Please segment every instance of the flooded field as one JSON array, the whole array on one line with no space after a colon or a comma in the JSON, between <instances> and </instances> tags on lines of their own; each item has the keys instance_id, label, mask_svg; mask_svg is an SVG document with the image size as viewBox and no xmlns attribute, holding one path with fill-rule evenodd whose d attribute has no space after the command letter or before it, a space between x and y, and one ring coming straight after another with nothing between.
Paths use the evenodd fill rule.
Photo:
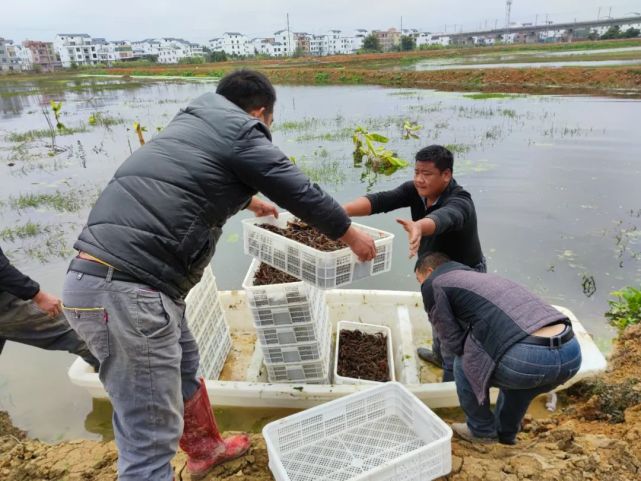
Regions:
<instances>
[{"instance_id":1,"label":"flooded field","mask_svg":"<svg viewBox=\"0 0 641 481\"><path fill-rule=\"evenodd\" d=\"M405 69L421 71L461 69L472 68L478 69L499 68L580 67L598 67L632 65L641 64L641 47L623 47L619 48L554 51L537 50L503 53L495 52L449 58L438 58L421 60L410 66L406 66Z\"/></svg>"},{"instance_id":2,"label":"flooded field","mask_svg":"<svg viewBox=\"0 0 641 481\"><path fill-rule=\"evenodd\" d=\"M421 90L360 86L278 87L273 140L314 180L343 202L367 192L391 188L412 177L411 167L384 176L353 164L351 132L358 126L390 137L389 148L410 162L418 149L433 142L448 145L455 155L455 178L472 193L478 212L481 239L489 270L518 280L551 302L569 307L606 349L613 332L603 320L610 291L641 282L641 167L638 128L639 101L607 98L445 93ZM72 244L87 216L88 208L117 167L140 144L133 123L143 126L142 136L148 141L191 99L216 87L213 81L78 79L39 83L0 83L0 242L15 264L41 282L44 288L59 295ZM45 440L110 436L110 409L108 403L92 402L86 392L71 385L65 375L73 357L8 343L0 361L0 408L9 411L16 425ZM355 288L417 290L403 232L393 219L410 216L408 211L368 218L363 222L396 233L393 272L354 284ZM242 253L242 214L227 223L214 260L214 270L221 289L238 289L251 260ZM222 413L226 429L260 428L263 422L277 417L280 413ZM49 101L61 102L60 119L65 128L52 144L45 113L55 122ZM421 126L417 139L403 140L404 121Z\"/></svg>"}]
</instances>

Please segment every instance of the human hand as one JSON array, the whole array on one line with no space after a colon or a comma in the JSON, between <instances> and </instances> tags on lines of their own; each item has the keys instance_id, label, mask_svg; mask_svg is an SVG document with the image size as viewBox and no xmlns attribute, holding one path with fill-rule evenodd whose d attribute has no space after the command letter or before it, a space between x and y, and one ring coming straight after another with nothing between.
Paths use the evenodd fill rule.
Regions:
<instances>
[{"instance_id":1,"label":"human hand","mask_svg":"<svg viewBox=\"0 0 641 481\"><path fill-rule=\"evenodd\" d=\"M61 314L62 311L61 302L59 298L53 295L40 290L32 299L34 303L38 306L38 308L47 313L52 318L56 317Z\"/></svg>"},{"instance_id":2,"label":"human hand","mask_svg":"<svg viewBox=\"0 0 641 481\"><path fill-rule=\"evenodd\" d=\"M272 215L276 218L278 218L278 214L277 207L273 204L262 200L255 196L253 196L247 208L247 209L251 210L258 217Z\"/></svg>"},{"instance_id":3,"label":"human hand","mask_svg":"<svg viewBox=\"0 0 641 481\"><path fill-rule=\"evenodd\" d=\"M344 235L339 239L347 244L361 262L372 260L376 255L376 249L374 239L364 232L359 230L352 226L350 226Z\"/></svg>"},{"instance_id":4,"label":"human hand","mask_svg":"<svg viewBox=\"0 0 641 481\"><path fill-rule=\"evenodd\" d=\"M403 226L408 235L409 245L409 258L411 258L417 254L421 239L422 235L421 229L417 222L414 222L410 220L402 219L396 219L397 222Z\"/></svg>"}]
</instances>

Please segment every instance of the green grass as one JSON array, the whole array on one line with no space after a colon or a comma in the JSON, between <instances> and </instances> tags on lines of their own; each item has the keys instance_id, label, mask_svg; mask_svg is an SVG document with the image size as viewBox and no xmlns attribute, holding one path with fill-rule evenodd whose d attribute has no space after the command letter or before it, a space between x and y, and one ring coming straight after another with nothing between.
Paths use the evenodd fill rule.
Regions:
<instances>
[{"instance_id":1,"label":"green grass","mask_svg":"<svg viewBox=\"0 0 641 481\"><path fill-rule=\"evenodd\" d=\"M294 139L295 142L320 141L328 141L330 142L347 140L351 138L353 134L353 129L348 128L344 128L337 132L315 133L306 133L299 136Z\"/></svg>"},{"instance_id":2,"label":"green grass","mask_svg":"<svg viewBox=\"0 0 641 481\"><path fill-rule=\"evenodd\" d=\"M11 197L9 200L9 206L14 209L19 210L24 210L32 208L37 208L46 207L59 212L77 212L94 200L97 194L86 190L74 190L65 192L57 191L52 194L24 194L17 197Z\"/></svg>"},{"instance_id":3,"label":"green grass","mask_svg":"<svg viewBox=\"0 0 641 481\"><path fill-rule=\"evenodd\" d=\"M471 146L464 144L448 144L444 146L453 153L456 154L460 154L469 152L471 150Z\"/></svg>"},{"instance_id":4,"label":"green grass","mask_svg":"<svg viewBox=\"0 0 641 481\"><path fill-rule=\"evenodd\" d=\"M496 99L513 98L522 97L519 95L510 94L502 93L491 93L481 93L467 94L463 97L475 100Z\"/></svg>"},{"instance_id":5,"label":"green grass","mask_svg":"<svg viewBox=\"0 0 641 481\"><path fill-rule=\"evenodd\" d=\"M49 231L48 227L29 221L25 224L14 227L8 227L0 230L0 240L5 241L14 241L18 239L22 239L39 236Z\"/></svg>"},{"instance_id":6,"label":"green grass","mask_svg":"<svg viewBox=\"0 0 641 481\"><path fill-rule=\"evenodd\" d=\"M7 140L11 142L22 143L44 138L51 138L51 131L48 129L37 129L35 130L31 130L24 132L12 132L7 135ZM73 128L56 129L56 136L64 136L87 132L87 127L83 124L81 127Z\"/></svg>"}]
</instances>

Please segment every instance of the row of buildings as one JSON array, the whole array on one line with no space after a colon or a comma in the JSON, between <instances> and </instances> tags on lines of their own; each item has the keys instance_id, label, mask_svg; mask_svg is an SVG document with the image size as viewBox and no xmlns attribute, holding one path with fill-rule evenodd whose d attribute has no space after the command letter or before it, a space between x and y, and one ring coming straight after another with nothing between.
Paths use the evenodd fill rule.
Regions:
<instances>
[{"instance_id":1,"label":"row of buildings","mask_svg":"<svg viewBox=\"0 0 641 481\"><path fill-rule=\"evenodd\" d=\"M222 36L209 40L207 47L214 52L222 52L231 56L245 56L262 55L276 57L299 55L321 56L332 55L352 54L362 49L366 37L372 35L376 37L383 51L392 51L400 45L402 36L409 36L414 38L418 48L424 45L448 45L450 36L427 33L422 33L414 29L405 29L401 31L394 28L386 30L375 30L357 29L351 32L345 32L334 29L320 35L282 30L275 32L272 37L260 38L251 38L239 32L225 32Z\"/></svg>"},{"instance_id":2,"label":"row of buildings","mask_svg":"<svg viewBox=\"0 0 641 481\"><path fill-rule=\"evenodd\" d=\"M641 29L641 16L618 19L603 19L595 21L566 24L534 25L529 24L513 25L509 28L476 32L432 33L409 29L368 30L360 28L350 32L331 30L321 35L283 30L277 31L271 37L252 38L240 32L225 32L222 36L209 40L206 45L201 45L179 38L164 37L134 41L110 41L85 34L58 34L53 42L34 41L28 40L20 44L0 37L0 71L27 71L34 70L51 71L57 68L90 65L109 65L115 62L147 58L165 64L179 63L185 59L200 59L208 52L224 52L227 56L244 57L259 55L274 57L285 57L299 55L319 56L352 54L362 49L366 38L370 35L376 37L383 52L398 49L403 36L412 37L416 47L459 45L491 45L498 42L507 43L560 42L603 35L611 26Z\"/></svg>"}]
</instances>

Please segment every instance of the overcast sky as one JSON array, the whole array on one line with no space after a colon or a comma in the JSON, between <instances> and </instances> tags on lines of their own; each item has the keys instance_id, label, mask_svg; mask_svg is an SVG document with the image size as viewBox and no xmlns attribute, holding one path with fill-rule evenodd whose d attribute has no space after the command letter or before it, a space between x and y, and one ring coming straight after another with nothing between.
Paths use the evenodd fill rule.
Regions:
<instances>
[{"instance_id":1,"label":"overcast sky","mask_svg":"<svg viewBox=\"0 0 641 481\"><path fill-rule=\"evenodd\" d=\"M56 33L83 33L112 40L138 40L150 37L181 37L194 42L204 42L227 31L238 31L251 36L269 36L275 31L286 27L286 14L290 13L290 29L316 34L323 33L330 28L350 31L356 28L376 29L399 28L403 17L403 27L435 32L444 31L477 29L481 26L493 27L497 19L499 27L505 24L505 0L499 0L293 0L103 0L3 0L0 9L0 37L20 41L27 39L52 41ZM519 22L535 22L538 13L538 22L544 22L546 15L554 22L596 19L601 6L601 16L608 16L619 17L641 11L641 0L612 0L608 3L603 0L541 0L533 1L513 0L512 20Z\"/></svg>"}]
</instances>

